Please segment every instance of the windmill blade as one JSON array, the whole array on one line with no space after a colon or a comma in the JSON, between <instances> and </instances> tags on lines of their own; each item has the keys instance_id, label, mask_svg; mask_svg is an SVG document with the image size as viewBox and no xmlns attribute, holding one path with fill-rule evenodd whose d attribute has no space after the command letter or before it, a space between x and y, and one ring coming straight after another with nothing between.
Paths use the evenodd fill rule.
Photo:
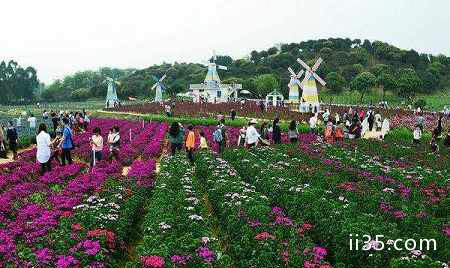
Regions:
<instances>
[{"instance_id":1,"label":"windmill blade","mask_svg":"<svg viewBox=\"0 0 450 268\"><path fill-rule=\"evenodd\" d=\"M167 76L165 73L162 78L161 76L161 80L160 78L159 82L162 82Z\"/></svg>"},{"instance_id":2,"label":"windmill blade","mask_svg":"<svg viewBox=\"0 0 450 268\"><path fill-rule=\"evenodd\" d=\"M304 88L303 83L298 80L296 80L297 85L303 90Z\"/></svg>"},{"instance_id":3,"label":"windmill blade","mask_svg":"<svg viewBox=\"0 0 450 268\"><path fill-rule=\"evenodd\" d=\"M323 61L322 57L321 59L320 57L316 62L314 66L312 68L313 71L315 72Z\"/></svg>"},{"instance_id":4,"label":"windmill blade","mask_svg":"<svg viewBox=\"0 0 450 268\"><path fill-rule=\"evenodd\" d=\"M217 61L217 57L216 52L217 51L213 50L213 60L214 62Z\"/></svg>"},{"instance_id":5,"label":"windmill blade","mask_svg":"<svg viewBox=\"0 0 450 268\"><path fill-rule=\"evenodd\" d=\"M313 73L313 75L317 81L321 84L323 85L321 86L325 86L326 84L326 82L319 76L315 73Z\"/></svg>"},{"instance_id":6,"label":"windmill blade","mask_svg":"<svg viewBox=\"0 0 450 268\"><path fill-rule=\"evenodd\" d=\"M312 70L311 69L306 63L299 58L296 60L308 71Z\"/></svg>"},{"instance_id":7,"label":"windmill blade","mask_svg":"<svg viewBox=\"0 0 450 268\"><path fill-rule=\"evenodd\" d=\"M156 76L152 75L151 74L151 78L156 82L160 81L159 80Z\"/></svg>"},{"instance_id":8,"label":"windmill blade","mask_svg":"<svg viewBox=\"0 0 450 268\"><path fill-rule=\"evenodd\" d=\"M296 76L299 80L300 78L304 73L304 70L301 70L297 75L298 76Z\"/></svg>"},{"instance_id":9,"label":"windmill blade","mask_svg":"<svg viewBox=\"0 0 450 268\"><path fill-rule=\"evenodd\" d=\"M155 83L151 89L153 90L157 87L158 83Z\"/></svg>"},{"instance_id":10,"label":"windmill blade","mask_svg":"<svg viewBox=\"0 0 450 268\"><path fill-rule=\"evenodd\" d=\"M289 73L290 71L291 76L294 76L295 78L296 75L292 68L290 66L288 69Z\"/></svg>"},{"instance_id":11,"label":"windmill blade","mask_svg":"<svg viewBox=\"0 0 450 268\"><path fill-rule=\"evenodd\" d=\"M116 84L120 86L121 84L122 83L118 81L114 81L115 83Z\"/></svg>"},{"instance_id":12,"label":"windmill blade","mask_svg":"<svg viewBox=\"0 0 450 268\"><path fill-rule=\"evenodd\" d=\"M229 69L225 66L217 65L218 69L223 70L227 70Z\"/></svg>"}]
</instances>

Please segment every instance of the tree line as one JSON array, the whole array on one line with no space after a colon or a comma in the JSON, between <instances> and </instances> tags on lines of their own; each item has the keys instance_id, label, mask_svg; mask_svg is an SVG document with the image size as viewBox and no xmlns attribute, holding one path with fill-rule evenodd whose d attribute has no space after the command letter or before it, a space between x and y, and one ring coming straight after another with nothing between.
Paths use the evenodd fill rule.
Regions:
<instances>
[{"instance_id":1,"label":"tree line","mask_svg":"<svg viewBox=\"0 0 450 268\"><path fill-rule=\"evenodd\" d=\"M15 61L12 60L7 63L3 60L0 64L0 90L1 94L0 103L5 104L9 104L28 103L33 100L34 100L39 91L41 86L38 80L36 70L32 67L22 67Z\"/></svg>"},{"instance_id":2,"label":"tree line","mask_svg":"<svg viewBox=\"0 0 450 268\"><path fill-rule=\"evenodd\" d=\"M279 89L283 95L288 96L288 84L290 80L290 75L286 68L291 67L298 72L302 67L295 61L299 57L311 67L320 56L324 61L317 72L327 83L327 90L337 94L346 90L352 90L360 92L361 100L371 88L378 88L385 92L389 91L402 98L409 99L420 93L428 94L440 90L450 88L450 57L443 55L432 55L418 52L414 50L404 50L384 42L344 38L315 39L298 43L285 44L260 51L252 51L248 57L241 59L235 59L226 55L217 56L217 64L228 66L228 71L218 70L223 83L238 83L243 84L243 88L252 92L254 97L263 97L274 89ZM54 101L71 99L76 101L94 97L105 97L107 88L104 82L106 75L120 81L118 92L120 98L129 97L152 98L155 94L150 90L154 82L152 76L160 77L167 73L167 77L164 82L167 87L165 94L172 95L185 91L189 88L189 84L203 82L208 68L201 64L176 62L171 64L154 65L142 70L109 68L101 68L96 71L82 71L58 80L47 86L41 97L46 100ZM11 98L23 98L24 94L15 96L17 91L8 86Z\"/></svg>"}]
</instances>

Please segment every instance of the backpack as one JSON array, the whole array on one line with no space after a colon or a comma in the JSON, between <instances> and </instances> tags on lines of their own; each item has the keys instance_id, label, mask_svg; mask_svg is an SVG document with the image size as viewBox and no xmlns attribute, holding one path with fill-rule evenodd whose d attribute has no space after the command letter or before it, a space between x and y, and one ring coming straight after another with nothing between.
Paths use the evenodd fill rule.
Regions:
<instances>
[{"instance_id":1,"label":"backpack","mask_svg":"<svg viewBox=\"0 0 450 268\"><path fill-rule=\"evenodd\" d=\"M213 139L215 142L219 142L219 143L223 141L223 137L222 132L220 128L217 128L213 133Z\"/></svg>"}]
</instances>

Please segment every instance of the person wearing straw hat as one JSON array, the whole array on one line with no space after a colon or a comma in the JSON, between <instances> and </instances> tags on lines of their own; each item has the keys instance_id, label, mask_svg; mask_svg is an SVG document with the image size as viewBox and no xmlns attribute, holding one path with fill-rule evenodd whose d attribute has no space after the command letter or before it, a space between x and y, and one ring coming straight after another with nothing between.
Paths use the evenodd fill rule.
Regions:
<instances>
[{"instance_id":1,"label":"person wearing straw hat","mask_svg":"<svg viewBox=\"0 0 450 268\"><path fill-rule=\"evenodd\" d=\"M249 123L249 127L247 128L246 135L246 143L248 148L251 148L257 145L260 137L260 135L257 131L255 127L256 123L257 125L257 121L256 119L252 119Z\"/></svg>"}]
</instances>

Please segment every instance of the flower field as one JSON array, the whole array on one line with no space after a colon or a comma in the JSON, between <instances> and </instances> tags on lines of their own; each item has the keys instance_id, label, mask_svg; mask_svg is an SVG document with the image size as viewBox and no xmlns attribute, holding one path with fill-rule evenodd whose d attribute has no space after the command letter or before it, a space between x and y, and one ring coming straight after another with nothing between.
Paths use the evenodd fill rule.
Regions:
<instances>
[{"instance_id":1,"label":"flower field","mask_svg":"<svg viewBox=\"0 0 450 268\"><path fill-rule=\"evenodd\" d=\"M266 111L262 112L258 104L254 102L246 102L244 106L240 103L220 103L216 104L206 103L196 104L189 102L177 102L172 111L173 115L177 117L204 118L216 117L218 115L223 115L223 111L231 111L233 108L237 113L237 117L254 118L258 118L268 120L272 120L277 117L283 120L296 120L299 122L307 122L311 116L310 114L301 113L290 111L288 107L275 107L269 106ZM391 128L403 128L414 129L417 120L416 116L412 110L398 109L391 108L387 109L377 109L383 117L388 117L391 121ZM164 107L157 103L143 103L141 104L131 105L108 109L108 111L122 112L142 114L164 114ZM361 111L368 111L368 106L343 106L329 105L325 107L330 109L333 118L335 113L339 113L341 117L348 112L350 107L354 110ZM431 130L436 127L439 114L434 112L424 112L425 122L425 128ZM444 128L448 124L447 120L443 120Z\"/></svg>"},{"instance_id":2,"label":"flower field","mask_svg":"<svg viewBox=\"0 0 450 268\"><path fill-rule=\"evenodd\" d=\"M182 152L173 157L166 154L168 123L94 118L87 132L75 135L74 165L55 168L43 176L39 176L39 165L35 163L35 149L21 153L19 160L0 166L0 267L78 268L125 267L129 268L184 267L255 268L259 267L354 268L436 268L446 267L450 259L450 185L450 172L439 156L430 157L426 154L416 154L414 147L398 144L390 149L376 142L355 142L329 145L321 143L315 134L301 134L299 144L289 144L284 133L282 146L249 149L237 148L238 128L228 128L229 146L221 156L217 154L217 145L212 142L213 126L195 126L197 148L199 144L198 133L203 130L211 150L196 150L195 164L191 164ZM101 161L92 171L87 165L90 155L89 139L95 126L101 128L103 136L115 125L120 127L122 140L119 161ZM387 250L395 239L434 239L437 245L436 250ZM350 234L370 235L372 239L363 251L363 239L359 240L360 250L349 250ZM385 250L377 250L376 235L384 235Z\"/></svg>"}]
</instances>

